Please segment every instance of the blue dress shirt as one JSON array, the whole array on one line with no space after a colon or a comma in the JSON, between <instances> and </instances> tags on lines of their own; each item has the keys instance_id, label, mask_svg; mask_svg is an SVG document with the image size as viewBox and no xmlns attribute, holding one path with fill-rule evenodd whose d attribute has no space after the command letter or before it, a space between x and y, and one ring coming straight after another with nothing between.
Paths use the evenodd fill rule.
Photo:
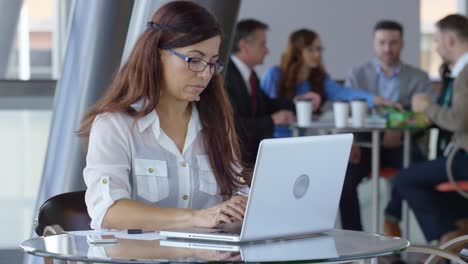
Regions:
<instances>
[{"instance_id":1,"label":"blue dress shirt","mask_svg":"<svg viewBox=\"0 0 468 264\"><path fill-rule=\"evenodd\" d=\"M378 95L385 99L394 103L396 103L399 101L400 91L400 80L399 76L400 72L400 66L397 67L391 76L385 75L378 61L374 61L378 78Z\"/></svg>"}]
</instances>

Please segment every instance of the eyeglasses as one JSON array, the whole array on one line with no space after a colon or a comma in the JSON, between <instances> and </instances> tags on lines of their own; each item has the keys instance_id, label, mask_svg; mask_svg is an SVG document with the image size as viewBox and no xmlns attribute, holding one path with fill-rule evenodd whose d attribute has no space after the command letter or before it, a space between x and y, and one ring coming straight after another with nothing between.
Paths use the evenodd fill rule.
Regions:
<instances>
[{"instance_id":1,"label":"eyeglasses","mask_svg":"<svg viewBox=\"0 0 468 264\"><path fill-rule=\"evenodd\" d=\"M224 67L223 63L220 62L212 63L200 58L192 58L179 53L171 49L165 48L162 49L165 50L178 57L182 59L188 63L188 67L191 71L198 72L203 72L209 64L210 68L210 73L214 75L214 74L218 74L221 73Z\"/></svg>"},{"instance_id":2,"label":"eyeglasses","mask_svg":"<svg viewBox=\"0 0 468 264\"><path fill-rule=\"evenodd\" d=\"M312 52L316 52L323 53L325 49L324 47L320 46L315 47L311 46L309 46L305 48L307 49L307 50Z\"/></svg>"}]
</instances>

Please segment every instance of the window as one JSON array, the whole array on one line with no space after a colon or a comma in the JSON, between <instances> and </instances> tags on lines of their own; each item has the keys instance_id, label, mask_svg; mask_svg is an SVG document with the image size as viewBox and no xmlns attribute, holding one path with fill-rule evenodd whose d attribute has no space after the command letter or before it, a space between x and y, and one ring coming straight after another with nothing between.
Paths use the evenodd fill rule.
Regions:
<instances>
[{"instance_id":1,"label":"window","mask_svg":"<svg viewBox=\"0 0 468 264\"><path fill-rule=\"evenodd\" d=\"M439 56L435 50L435 44L433 40L435 29L435 23L442 18L450 14L457 13L466 14L466 0L446 0L442 1L438 0L421 0L420 4L421 24L421 67L426 71L427 71L432 79L439 79L439 68L442 62Z\"/></svg>"}]
</instances>

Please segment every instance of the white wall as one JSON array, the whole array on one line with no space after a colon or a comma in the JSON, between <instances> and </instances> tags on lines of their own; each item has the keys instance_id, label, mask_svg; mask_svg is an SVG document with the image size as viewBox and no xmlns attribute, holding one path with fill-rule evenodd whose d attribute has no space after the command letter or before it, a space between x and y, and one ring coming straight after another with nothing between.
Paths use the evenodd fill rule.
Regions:
<instances>
[{"instance_id":1,"label":"white wall","mask_svg":"<svg viewBox=\"0 0 468 264\"><path fill-rule=\"evenodd\" d=\"M419 0L289 0L243 0L238 19L249 18L255 18L268 24L270 28L268 35L268 45L270 53L265 60L265 64L257 69L261 75L265 68L279 63L281 54L286 46L289 34L295 30L305 27L316 31L321 37L325 50L324 57L325 65L332 78L343 79L353 65L359 64L371 58L373 54L372 41L372 32L375 22L381 19L391 19L396 20L403 24L405 32L405 46L402 56L403 60L418 67L420 63L420 4Z\"/></svg>"}]
</instances>

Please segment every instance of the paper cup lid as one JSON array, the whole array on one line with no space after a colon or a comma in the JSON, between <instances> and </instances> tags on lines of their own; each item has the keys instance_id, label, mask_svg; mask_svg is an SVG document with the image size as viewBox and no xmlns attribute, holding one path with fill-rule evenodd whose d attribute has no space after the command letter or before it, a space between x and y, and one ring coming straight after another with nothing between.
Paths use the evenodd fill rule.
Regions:
<instances>
[{"instance_id":1,"label":"paper cup lid","mask_svg":"<svg viewBox=\"0 0 468 264\"><path fill-rule=\"evenodd\" d=\"M352 102L364 102L368 101L364 98L355 98L357 99L353 99Z\"/></svg>"},{"instance_id":2,"label":"paper cup lid","mask_svg":"<svg viewBox=\"0 0 468 264\"><path fill-rule=\"evenodd\" d=\"M349 101L343 100L337 100L332 103L347 103L345 104L349 103Z\"/></svg>"}]
</instances>

